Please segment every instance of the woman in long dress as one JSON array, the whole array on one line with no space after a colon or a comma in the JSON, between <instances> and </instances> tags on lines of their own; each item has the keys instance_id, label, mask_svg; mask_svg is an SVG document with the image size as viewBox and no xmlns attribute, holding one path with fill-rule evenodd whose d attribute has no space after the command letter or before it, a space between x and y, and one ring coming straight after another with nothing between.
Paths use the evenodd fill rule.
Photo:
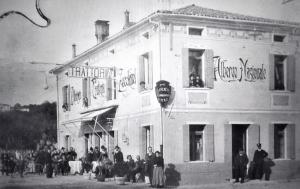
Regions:
<instances>
[{"instance_id":1,"label":"woman in long dress","mask_svg":"<svg viewBox=\"0 0 300 189\"><path fill-rule=\"evenodd\" d=\"M155 152L154 167L153 171L152 186L155 187L160 188L164 187L164 161L159 151L157 151Z\"/></svg>"}]
</instances>

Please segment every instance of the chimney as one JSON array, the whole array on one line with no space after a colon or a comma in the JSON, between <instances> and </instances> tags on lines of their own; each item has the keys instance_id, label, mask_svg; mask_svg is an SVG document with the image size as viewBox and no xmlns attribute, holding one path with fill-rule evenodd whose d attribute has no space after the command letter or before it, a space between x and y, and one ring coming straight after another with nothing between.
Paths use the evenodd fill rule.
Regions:
<instances>
[{"instance_id":1,"label":"chimney","mask_svg":"<svg viewBox=\"0 0 300 189\"><path fill-rule=\"evenodd\" d=\"M123 29L125 29L129 27L129 11L127 10L124 12L125 20L124 24Z\"/></svg>"},{"instance_id":2,"label":"chimney","mask_svg":"<svg viewBox=\"0 0 300 189\"><path fill-rule=\"evenodd\" d=\"M109 35L109 26L108 22L110 21L98 20L95 23L95 35L97 39L97 44L99 44L106 40Z\"/></svg>"},{"instance_id":3,"label":"chimney","mask_svg":"<svg viewBox=\"0 0 300 189\"><path fill-rule=\"evenodd\" d=\"M72 58L75 58L76 56L76 44L72 44Z\"/></svg>"}]
</instances>

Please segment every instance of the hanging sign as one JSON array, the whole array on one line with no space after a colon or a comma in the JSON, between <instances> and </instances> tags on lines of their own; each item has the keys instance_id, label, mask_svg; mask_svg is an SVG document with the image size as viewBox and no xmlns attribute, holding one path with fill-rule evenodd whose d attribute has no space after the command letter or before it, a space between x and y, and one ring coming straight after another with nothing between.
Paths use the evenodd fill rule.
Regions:
<instances>
[{"instance_id":1,"label":"hanging sign","mask_svg":"<svg viewBox=\"0 0 300 189\"><path fill-rule=\"evenodd\" d=\"M156 83L156 85L155 90L157 99L161 106L161 107L165 108L167 105L169 101L171 94L171 86L170 86L168 81L162 80L161 80Z\"/></svg>"},{"instance_id":2,"label":"hanging sign","mask_svg":"<svg viewBox=\"0 0 300 189\"><path fill-rule=\"evenodd\" d=\"M69 77L87 78L91 78L104 79L113 77L114 73L114 68L106 67L100 67L82 66L77 66L79 67L74 67L70 68L66 74Z\"/></svg>"}]
</instances>

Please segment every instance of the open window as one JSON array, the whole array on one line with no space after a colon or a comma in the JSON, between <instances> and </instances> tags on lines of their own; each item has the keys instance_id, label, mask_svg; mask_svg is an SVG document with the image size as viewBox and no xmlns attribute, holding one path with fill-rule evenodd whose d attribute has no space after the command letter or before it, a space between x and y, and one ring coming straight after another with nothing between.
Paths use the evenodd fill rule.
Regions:
<instances>
[{"instance_id":1,"label":"open window","mask_svg":"<svg viewBox=\"0 0 300 189\"><path fill-rule=\"evenodd\" d=\"M286 56L288 55L277 55L271 54L270 57L270 63L269 61L270 67L270 90L287 91L295 91L295 57L292 55Z\"/></svg>"},{"instance_id":2,"label":"open window","mask_svg":"<svg viewBox=\"0 0 300 189\"><path fill-rule=\"evenodd\" d=\"M62 87L62 107L63 111L69 111L71 110L70 97L70 85L66 85Z\"/></svg>"},{"instance_id":3,"label":"open window","mask_svg":"<svg viewBox=\"0 0 300 189\"><path fill-rule=\"evenodd\" d=\"M202 36L203 34L203 32L204 28L194 27L188 27L188 35L197 36Z\"/></svg>"},{"instance_id":4,"label":"open window","mask_svg":"<svg viewBox=\"0 0 300 189\"><path fill-rule=\"evenodd\" d=\"M214 161L214 127L213 125L205 124L187 124L183 126L183 160L187 162L192 161L203 161L210 162Z\"/></svg>"},{"instance_id":5,"label":"open window","mask_svg":"<svg viewBox=\"0 0 300 189\"><path fill-rule=\"evenodd\" d=\"M182 64L183 68L182 70L183 76L182 81L183 79L183 87L188 88L213 88L214 84L214 68L213 55L213 51L209 49L188 49L184 48L182 54L183 59Z\"/></svg>"},{"instance_id":6,"label":"open window","mask_svg":"<svg viewBox=\"0 0 300 189\"><path fill-rule=\"evenodd\" d=\"M82 81L82 86L83 106L85 107L89 107L91 103L91 93L90 88L91 90L90 83L90 78L83 78Z\"/></svg>"},{"instance_id":7,"label":"open window","mask_svg":"<svg viewBox=\"0 0 300 189\"><path fill-rule=\"evenodd\" d=\"M286 35L278 34L274 34L273 37L273 42L277 42L282 43L283 42L287 42L287 36Z\"/></svg>"},{"instance_id":8,"label":"open window","mask_svg":"<svg viewBox=\"0 0 300 189\"><path fill-rule=\"evenodd\" d=\"M148 52L144 54L139 56L139 91L151 90L153 87L153 65L152 52Z\"/></svg>"}]
</instances>

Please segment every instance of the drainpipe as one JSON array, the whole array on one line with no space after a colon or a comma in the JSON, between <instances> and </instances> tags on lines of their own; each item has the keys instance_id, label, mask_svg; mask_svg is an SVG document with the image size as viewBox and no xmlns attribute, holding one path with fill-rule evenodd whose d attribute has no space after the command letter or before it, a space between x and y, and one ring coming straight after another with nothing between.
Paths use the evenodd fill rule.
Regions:
<instances>
[{"instance_id":1,"label":"drainpipe","mask_svg":"<svg viewBox=\"0 0 300 189\"><path fill-rule=\"evenodd\" d=\"M56 106L57 110L56 108L57 118L57 148L60 149L60 131L59 127L60 129L59 122L59 94L58 79L58 75L56 75L56 81L57 93L56 91L57 95L57 102Z\"/></svg>"},{"instance_id":2,"label":"drainpipe","mask_svg":"<svg viewBox=\"0 0 300 189\"><path fill-rule=\"evenodd\" d=\"M150 19L152 18L149 18L149 23L151 23L155 25L156 26L158 26L158 38L159 42L158 40L159 50L159 67L160 71L159 76L159 80L163 79L162 78L162 55L161 48L162 50L161 45L161 22L157 22ZM163 151L164 153L163 149L164 143L164 121L163 114L164 110L161 106L160 111L160 115L161 131L161 143L160 150L162 154L163 157Z\"/></svg>"}]
</instances>

